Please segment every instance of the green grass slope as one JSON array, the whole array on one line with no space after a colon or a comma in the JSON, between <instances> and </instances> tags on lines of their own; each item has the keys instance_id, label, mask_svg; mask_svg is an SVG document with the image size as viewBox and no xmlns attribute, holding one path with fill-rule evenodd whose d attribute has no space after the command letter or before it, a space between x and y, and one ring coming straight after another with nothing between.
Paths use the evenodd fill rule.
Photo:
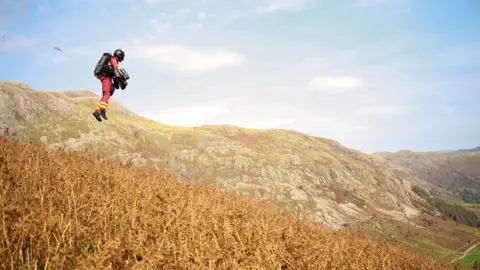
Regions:
<instances>
[{"instance_id":1,"label":"green grass slope","mask_svg":"<svg viewBox=\"0 0 480 270\"><path fill-rule=\"evenodd\" d=\"M474 267L480 268L480 244L478 245L477 245L466 253L464 257L460 260L460 264L465 267Z\"/></svg>"}]
</instances>

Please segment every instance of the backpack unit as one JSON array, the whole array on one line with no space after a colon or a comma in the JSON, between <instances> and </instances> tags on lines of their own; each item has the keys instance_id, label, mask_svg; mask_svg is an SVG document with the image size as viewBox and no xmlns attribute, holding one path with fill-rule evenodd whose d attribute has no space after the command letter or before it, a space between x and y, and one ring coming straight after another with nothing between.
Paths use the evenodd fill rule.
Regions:
<instances>
[{"instance_id":1,"label":"backpack unit","mask_svg":"<svg viewBox=\"0 0 480 270\"><path fill-rule=\"evenodd\" d=\"M100 76L109 74L109 61L112 56L111 53L105 52L107 53L104 53L97 63L97 64L94 70L94 76L96 77L100 77Z\"/></svg>"}]
</instances>

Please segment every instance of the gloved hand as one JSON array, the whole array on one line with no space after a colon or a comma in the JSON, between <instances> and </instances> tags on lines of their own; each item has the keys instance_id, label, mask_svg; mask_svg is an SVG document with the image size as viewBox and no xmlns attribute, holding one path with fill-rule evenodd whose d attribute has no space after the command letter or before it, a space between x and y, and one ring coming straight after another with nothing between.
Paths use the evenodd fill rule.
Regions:
<instances>
[{"instance_id":1,"label":"gloved hand","mask_svg":"<svg viewBox=\"0 0 480 270\"><path fill-rule=\"evenodd\" d=\"M128 79L130 78L128 73L124 68L120 68L119 71L120 74L124 81L130 80Z\"/></svg>"},{"instance_id":2,"label":"gloved hand","mask_svg":"<svg viewBox=\"0 0 480 270\"><path fill-rule=\"evenodd\" d=\"M121 75L119 70L115 68L114 69L114 73L113 71L114 75L114 78L119 78Z\"/></svg>"},{"instance_id":3,"label":"gloved hand","mask_svg":"<svg viewBox=\"0 0 480 270\"><path fill-rule=\"evenodd\" d=\"M119 89L120 85L119 78L114 78L113 81L113 85L115 89Z\"/></svg>"},{"instance_id":4,"label":"gloved hand","mask_svg":"<svg viewBox=\"0 0 480 270\"><path fill-rule=\"evenodd\" d=\"M126 88L128 85L127 81L123 80L120 80L120 86L122 90L126 89Z\"/></svg>"}]
</instances>

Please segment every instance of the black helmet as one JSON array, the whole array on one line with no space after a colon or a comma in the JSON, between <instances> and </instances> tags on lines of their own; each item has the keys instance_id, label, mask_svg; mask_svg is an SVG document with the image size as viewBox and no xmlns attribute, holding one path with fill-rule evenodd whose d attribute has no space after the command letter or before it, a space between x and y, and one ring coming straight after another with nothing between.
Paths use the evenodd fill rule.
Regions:
<instances>
[{"instance_id":1,"label":"black helmet","mask_svg":"<svg viewBox=\"0 0 480 270\"><path fill-rule=\"evenodd\" d=\"M117 49L116 51L115 49L114 56L118 58L121 63L124 60L125 54L123 50L119 49Z\"/></svg>"}]
</instances>

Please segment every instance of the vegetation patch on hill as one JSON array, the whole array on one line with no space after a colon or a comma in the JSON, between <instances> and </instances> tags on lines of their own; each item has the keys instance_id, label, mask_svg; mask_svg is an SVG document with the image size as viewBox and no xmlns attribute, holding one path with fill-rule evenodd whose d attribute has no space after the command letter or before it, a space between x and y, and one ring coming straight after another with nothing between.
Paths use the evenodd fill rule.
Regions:
<instances>
[{"instance_id":1,"label":"vegetation patch on hill","mask_svg":"<svg viewBox=\"0 0 480 270\"><path fill-rule=\"evenodd\" d=\"M460 261L460 264L465 267L470 267L473 269L480 269L480 244L473 248L468 252L465 255Z\"/></svg>"},{"instance_id":2,"label":"vegetation patch on hill","mask_svg":"<svg viewBox=\"0 0 480 270\"><path fill-rule=\"evenodd\" d=\"M449 202L441 197L429 194L426 190L418 186L413 186L412 189L415 193L425 201L415 201L416 206L423 209L427 213L433 214L437 211L445 218L449 218L458 223L473 227L480 227L480 218L475 211L469 209L461 204Z\"/></svg>"}]
</instances>

